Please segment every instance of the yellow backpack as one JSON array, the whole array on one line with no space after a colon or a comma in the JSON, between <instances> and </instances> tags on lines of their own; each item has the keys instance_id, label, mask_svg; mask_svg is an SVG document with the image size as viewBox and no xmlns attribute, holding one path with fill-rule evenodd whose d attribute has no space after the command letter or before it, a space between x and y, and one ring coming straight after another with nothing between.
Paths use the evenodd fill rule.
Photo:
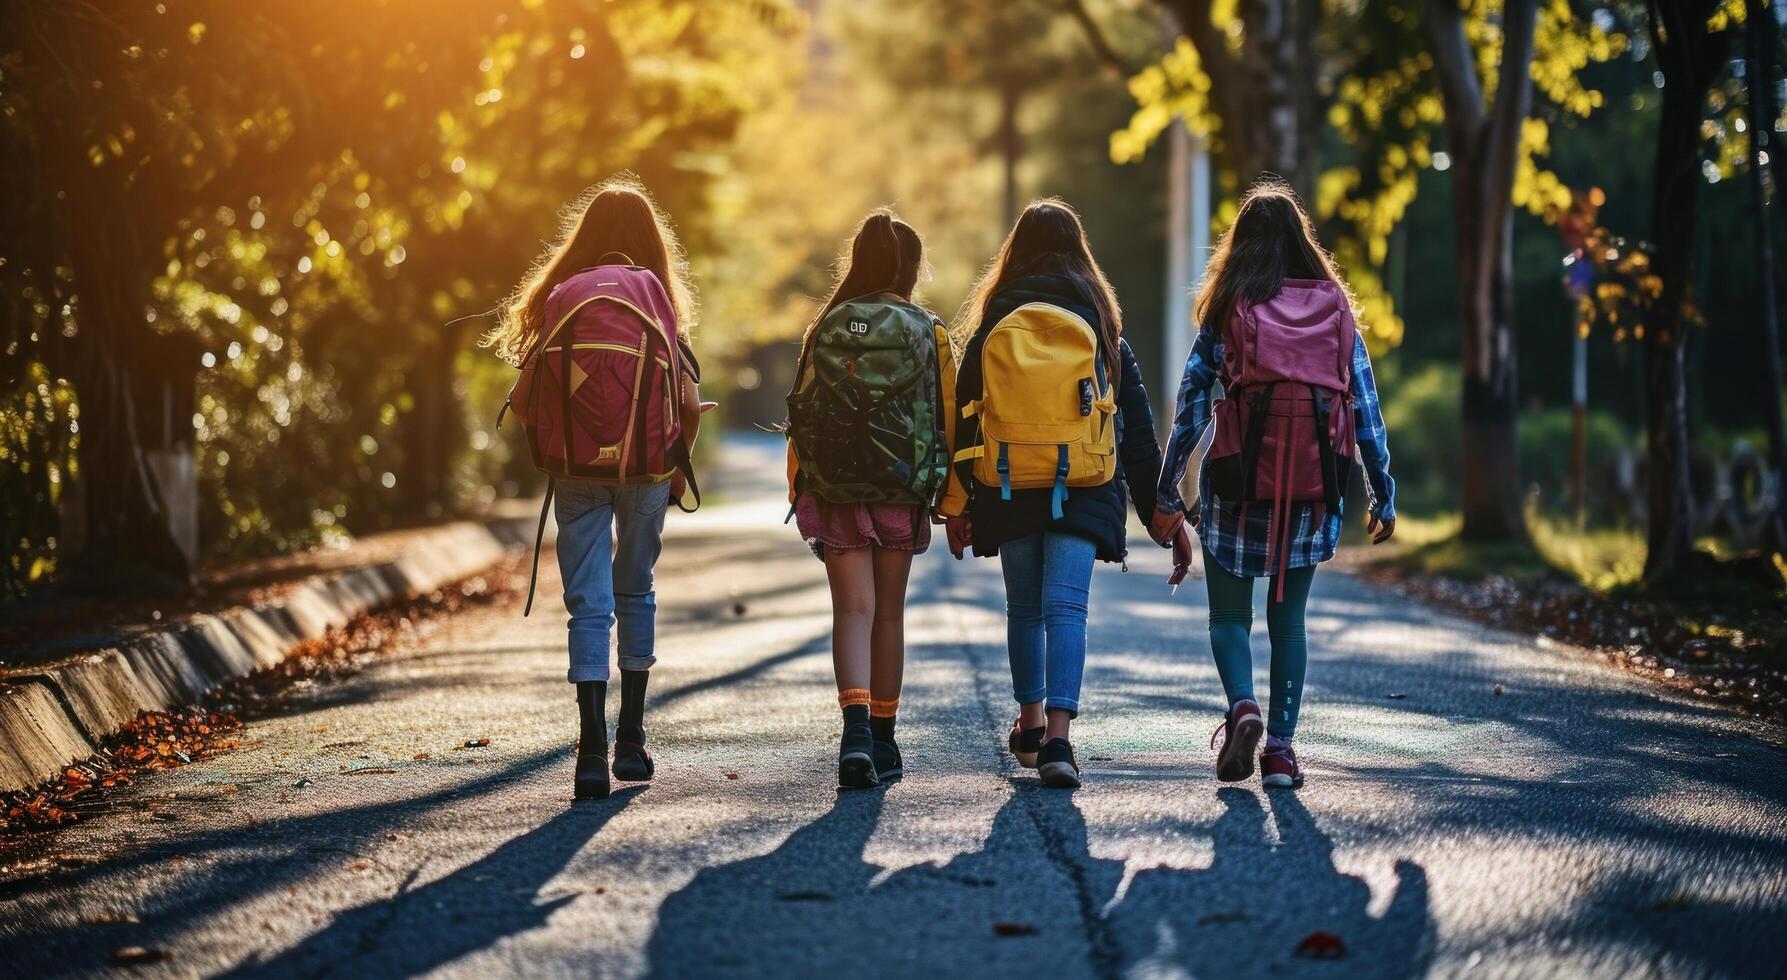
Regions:
<instances>
[{"instance_id":1,"label":"yellow backpack","mask_svg":"<svg viewBox=\"0 0 1787 980\"><path fill-rule=\"evenodd\" d=\"M1095 487L1113 480L1116 465L1115 398L1099 354L1098 334L1084 318L1062 307L1039 302L1022 305L993 325L981 347L982 391L980 399L962 407L963 419L978 415L981 444L958 451L955 461L974 460L973 475L983 486L999 485L1002 499L1010 499L1012 489L1052 488L1051 512L1059 520L1069 487Z\"/></svg>"}]
</instances>

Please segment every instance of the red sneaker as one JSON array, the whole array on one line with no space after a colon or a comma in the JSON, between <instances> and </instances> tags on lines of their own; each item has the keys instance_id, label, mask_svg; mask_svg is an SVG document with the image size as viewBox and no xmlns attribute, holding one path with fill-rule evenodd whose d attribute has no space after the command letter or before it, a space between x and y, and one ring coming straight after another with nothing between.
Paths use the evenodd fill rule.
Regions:
<instances>
[{"instance_id":1,"label":"red sneaker","mask_svg":"<svg viewBox=\"0 0 1787 980\"><path fill-rule=\"evenodd\" d=\"M1301 788L1305 781L1294 751L1289 742L1270 739L1261 755L1262 785L1268 788Z\"/></svg>"},{"instance_id":2,"label":"red sneaker","mask_svg":"<svg viewBox=\"0 0 1787 980\"><path fill-rule=\"evenodd\" d=\"M1243 780L1251 776L1254 770L1253 753L1265 728L1259 704L1251 699L1243 699L1233 705L1222 723L1212 735L1211 748L1217 748L1217 736L1223 736L1223 743L1218 751L1217 774L1219 781L1232 782Z\"/></svg>"}]
</instances>

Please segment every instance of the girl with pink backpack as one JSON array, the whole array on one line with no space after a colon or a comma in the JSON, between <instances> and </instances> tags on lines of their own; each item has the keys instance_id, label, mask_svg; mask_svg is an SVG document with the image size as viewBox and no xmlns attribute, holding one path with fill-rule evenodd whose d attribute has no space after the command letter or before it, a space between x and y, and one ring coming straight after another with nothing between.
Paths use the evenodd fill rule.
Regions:
<instances>
[{"instance_id":1,"label":"girl with pink backpack","mask_svg":"<svg viewBox=\"0 0 1787 980\"><path fill-rule=\"evenodd\" d=\"M579 733L573 788L575 799L605 799L610 787L605 705L611 632L617 632L622 691L612 768L616 780L650 780L656 767L646 747L643 714L649 671L654 664L655 600L653 573L668 505L690 494L699 503L690 458L701 413L714 406L698 401L699 367L688 341L695 305L681 248L665 217L638 182L622 177L600 185L566 208L560 231L504 306L500 325L484 341L522 371L506 407L521 419L534 464L550 477L540 528L551 506L559 528L555 551L561 571L568 621L569 679L576 687Z\"/></svg>"},{"instance_id":2,"label":"girl with pink backpack","mask_svg":"<svg viewBox=\"0 0 1787 980\"><path fill-rule=\"evenodd\" d=\"M1151 532L1157 541L1169 541L1188 516L1178 488L1192 452L1213 423L1199 483L1198 509L1190 513L1204 546L1211 646L1229 707L1210 744L1220 743L1217 778L1228 783L1251 777L1261 734L1267 741L1259 760L1266 788L1300 788L1305 779L1292 746L1307 661L1305 608L1316 565L1334 556L1340 532L1342 504L1355 457L1366 473L1367 529L1376 544L1390 539L1396 521L1386 435L1366 346L1356 328L1351 294L1317 239L1300 201L1288 186L1272 180L1251 187L1210 259L1195 313L1202 327L1190 354L1179 390L1175 420L1160 475ZM1271 651L1268 715L1254 694L1250 642L1254 578L1269 578L1267 614ZM1221 380L1224 397L1211 408L1211 387Z\"/></svg>"}]
</instances>

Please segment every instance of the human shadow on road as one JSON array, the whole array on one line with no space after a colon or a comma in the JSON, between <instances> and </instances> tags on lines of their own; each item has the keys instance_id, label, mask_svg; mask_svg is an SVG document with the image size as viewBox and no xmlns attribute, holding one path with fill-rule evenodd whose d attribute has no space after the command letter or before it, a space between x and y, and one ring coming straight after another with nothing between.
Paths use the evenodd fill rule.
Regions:
<instances>
[{"instance_id":1,"label":"human shadow on road","mask_svg":"<svg viewBox=\"0 0 1787 980\"><path fill-rule=\"evenodd\" d=\"M1195 870L1161 867L1136 872L1110 919L1129 965L1145 972L1185 972L1193 976L1305 972L1326 963L1336 975L1401 977L1424 974L1432 955L1434 930L1425 871L1412 861L1397 861L1395 890L1381 916L1370 914L1371 892L1364 879L1339 872L1333 861L1333 846L1293 792L1268 793L1276 839L1267 832L1267 815L1256 792L1231 786L1217 791L1225 809L1210 830L1214 855L1209 868ZM1344 953L1317 940L1311 953L1331 954L1296 960L1299 944L1316 933L1326 933L1344 943Z\"/></svg>"},{"instance_id":2,"label":"human shadow on road","mask_svg":"<svg viewBox=\"0 0 1787 980\"><path fill-rule=\"evenodd\" d=\"M879 868L863 860L863 851L877 824L885 799L882 791L840 792L831 810L790 834L782 844L767 854L701 870L689 884L664 902L647 953L651 976L799 974L841 975L864 963L874 932L863 932L854 915Z\"/></svg>"},{"instance_id":3,"label":"human shadow on road","mask_svg":"<svg viewBox=\"0 0 1787 980\"><path fill-rule=\"evenodd\" d=\"M843 793L831 811L791 834L783 844L767 854L705 870L664 904L647 953L652 977L843 976L1006 975L1111 975L1117 962L1117 952L1098 922L1099 912L1122 878L1122 862L1090 858L1085 824L1069 795L1022 787L997 810L983 846L940 865L925 863L888 873L863 858L882 811L885 792Z\"/></svg>"},{"instance_id":4,"label":"human shadow on road","mask_svg":"<svg viewBox=\"0 0 1787 980\"><path fill-rule=\"evenodd\" d=\"M573 804L544 824L501 845L486 856L420 888L409 890L418 867L391 898L359 906L336 916L329 926L292 948L269 958L241 964L225 976L318 976L329 972L350 976L409 976L424 973L508 938L542 927L555 910L577 898L579 892L568 891L542 898L539 893L643 787L634 786L618 791L605 802Z\"/></svg>"}]
</instances>

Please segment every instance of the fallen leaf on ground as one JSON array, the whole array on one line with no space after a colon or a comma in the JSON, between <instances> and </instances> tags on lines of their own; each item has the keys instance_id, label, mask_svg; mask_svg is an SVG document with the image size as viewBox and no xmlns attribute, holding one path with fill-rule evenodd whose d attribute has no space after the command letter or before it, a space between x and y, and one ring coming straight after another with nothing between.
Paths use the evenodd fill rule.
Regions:
<instances>
[{"instance_id":1,"label":"fallen leaf on ground","mask_svg":"<svg viewBox=\"0 0 1787 980\"><path fill-rule=\"evenodd\" d=\"M294 788L303 788L312 785L312 780L306 777L298 779L292 784Z\"/></svg>"},{"instance_id":2,"label":"fallen leaf on ground","mask_svg":"<svg viewBox=\"0 0 1787 980\"><path fill-rule=\"evenodd\" d=\"M490 739L486 738L479 738L477 739L467 739L463 744L462 748L470 748L485 747L490 744Z\"/></svg>"},{"instance_id":3,"label":"fallen leaf on ground","mask_svg":"<svg viewBox=\"0 0 1787 980\"><path fill-rule=\"evenodd\" d=\"M1345 943L1337 936L1329 932L1317 931L1307 935L1296 946L1294 952L1297 956L1320 959L1339 958L1346 954Z\"/></svg>"},{"instance_id":4,"label":"fallen leaf on ground","mask_svg":"<svg viewBox=\"0 0 1787 980\"><path fill-rule=\"evenodd\" d=\"M122 924L136 924L140 921L134 914L127 912L106 911L88 914L82 917L82 925L95 926Z\"/></svg>"},{"instance_id":5,"label":"fallen leaf on ground","mask_svg":"<svg viewBox=\"0 0 1787 980\"><path fill-rule=\"evenodd\" d=\"M1033 924L1014 922L996 922L993 926L994 934L1003 937L1018 937L1036 935L1039 930Z\"/></svg>"},{"instance_id":6,"label":"fallen leaf on ground","mask_svg":"<svg viewBox=\"0 0 1787 980\"><path fill-rule=\"evenodd\" d=\"M739 775L735 772L725 772L724 777L729 780L735 780L739 779Z\"/></svg>"},{"instance_id":7,"label":"fallen leaf on ground","mask_svg":"<svg viewBox=\"0 0 1787 980\"><path fill-rule=\"evenodd\" d=\"M1492 687L1493 694L1498 695L1504 694L1504 686L1498 682Z\"/></svg>"},{"instance_id":8,"label":"fallen leaf on ground","mask_svg":"<svg viewBox=\"0 0 1787 980\"><path fill-rule=\"evenodd\" d=\"M174 957L170 951L138 946L125 946L113 951L113 962L118 965L134 965L168 961Z\"/></svg>"},{"instance_id":9,"label":"fallen leaf on ground","mask_svg":"<svg viewBox=\"0 0 1787 980\"><path fill-rule=\"evenodd\" d=\"M428 759L431 755L427 752L418 752L413 757L415 761L420 761Z\"/></svg>"}]
</instances>

